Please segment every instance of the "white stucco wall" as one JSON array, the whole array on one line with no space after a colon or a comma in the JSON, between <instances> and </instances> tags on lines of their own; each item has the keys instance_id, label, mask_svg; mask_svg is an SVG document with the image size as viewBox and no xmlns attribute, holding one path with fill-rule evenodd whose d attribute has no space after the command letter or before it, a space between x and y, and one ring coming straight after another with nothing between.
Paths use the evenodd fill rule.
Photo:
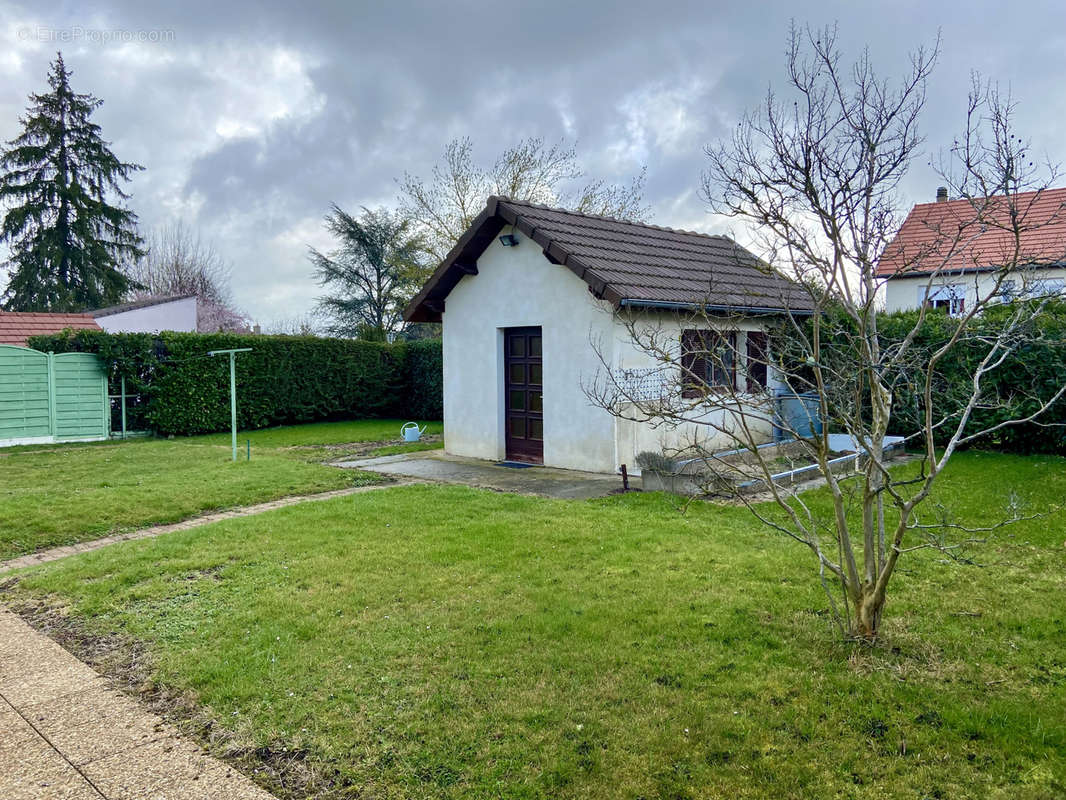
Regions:
<instances>
[{"instance_id":1,"label":"white stucco wall","mask_svg":"<svg viewBox=\"0 0 1066 800\"><path fill-rule=\"evenodd\" d=\"M518 247L505 248L495 239L478 260L479 275L465 275L447 296L443 324L445 450L449 453L487 459L503 459L506 454L503 407L503 328L539 325L542 329L544 464L590 471L613 471L617 466L614 450L614 417L591 406L581 390L582 381L594 378L598 365L589 334L601 337L611 347L614 324L609 309L590 294L585 283L565 267L551 264L533 241L521 236Z\"/></svg>"},{"instance_id":2,"label":"white stucco wall","mask_svg":"<svg viewBox=\"0 0 1066 800\"><path fill-rule=\"evenodd\" d=\"M695 446L713 452L738 447L737 442L724 431L739 427L739 414L743 412L745 423L753 433L768 442L773 438L773 403L771 398L778 382L771 369L768 378L771 390L768 396L752 396L752 402L742 407L736 405L736 414L722 407L687 413L691 421L675 425L657 424L618 418L616 426L616 452L619 463L626 463L632 473L639 474L635 455L645 451L669 454ZM680 357L680 342L683 329L693 327L692 322L683 322L675 316L667 314L646 315L638 324L643 331L652 330L659 341L669 341L674 345L676 357ZM623 329L616 346L617 366L622 369L656 368L655 358L632 340L632 336ZM756 319L744 320L731 319L723 324L724 329L742 332L764 330ZM736 367L738 380L745 381L746 343L738 337L738 363Z\"/></svg>"},{"instance_id":3,"label":"white stucco wall","mask_svg":"<svg viewBox=\"0 0 1066 800\"><path fill-rule=\"evenodd\" d=\"M97 323L106 332L155 333L163 331L196 332L197 328L197 301L195 297L190 297L95 318Z\"/></svg>"},{"instance_id":4,"label":"white stucco wall","mask_svg":"<svg viewBox=\"0 0 1066 800\"><path fill-rule=\"evenodd\" d=\"M614 369L652 367L655 362L635 344L608 304L595 300L585 283L566 268L550 263L536 244L521 235L519 247L505 248L496 240L478 259L478 275L465 275L446 297L443 330L445 451L471 457L498 460L506 457L503 386L503 330L510 327L538 326L542 328L544 460L546 466L612 473L624 462L635 472L635 454L644 450L668 451L690 441L696 431L705 445L726 448L734 446L724 435L710 440L706 426L657 427L619 420L587 400L582 387L594 381L603 368L596 351L602 353ZM667 314L649 318L680 346L681 323ZM767 442L773 435L769 419L752 424L763 429ZM740 329L759 330L758 322L730 325Z\"/></svg>"},{"instance_id":5,"label":"white stucco wall","mask_svg":"<svg viewBox=\"0 0 1066 800\"><path fill-rule=\"evenodd\" d=\"M936 287L954 286L965 295L966 309L972 308L979 298L983 301L993 293L997 274L989 272L957 275L939 275L931 280L927 277L897 278L886 281L884 286L885 306L888 312L916 309L928 291L936 291ZM1066 269L1054 268L1018 271L1011 279L1015 281L1015 288L1019 291L1040 281L1066 281Z\"/></svg>"}]
</instances>

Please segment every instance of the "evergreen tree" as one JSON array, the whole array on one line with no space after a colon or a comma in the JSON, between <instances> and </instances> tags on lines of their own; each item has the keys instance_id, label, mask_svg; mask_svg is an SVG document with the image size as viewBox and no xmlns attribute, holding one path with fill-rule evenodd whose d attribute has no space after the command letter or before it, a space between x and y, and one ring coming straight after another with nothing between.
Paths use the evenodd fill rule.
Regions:
<instances>
[{"instance_id":1,"label":"evergreen tree","mask_svg":"<svg viewBox=\"0 0 1066 800\"><path fill-rule=\"evenodd\" d=\"M121 271L120 264L143 256L134 212L106 201L111 192L121 201L129 198L118 183L128 181L131 173L144 167L118 160L101 137L100 127L88 119L103 102L91 95L74 93L69 84L70 75L59 53L49 75L50 92L31 95L21 135L8 143L0 158L0 199L8 208L0 228L0 240L7 241L11 255L7 266L11 278L3 296L3 307L13 311L77 311L115 304L136 284Z\"/></svg>"},{"instance_id":2,"label":"evergreen tree","mask_svg":"<svg viewBox=\"0 0 1066 800\"><path fill-rule=\"evenodd\" d=\"M315 278L332 293L319 298L318 309L330 319L326 330L333 335L383 341L403 328L402 310L415 285L414 280L421 270L421 260L424 252L421 238L412 234L410 221L385 209L371 210L364 207L359 218L352 217L333 203L331 213L325 217L326 228L339 242L339 248L326 254L312 248L309 254Z\"/></svg>"}]
</instances>

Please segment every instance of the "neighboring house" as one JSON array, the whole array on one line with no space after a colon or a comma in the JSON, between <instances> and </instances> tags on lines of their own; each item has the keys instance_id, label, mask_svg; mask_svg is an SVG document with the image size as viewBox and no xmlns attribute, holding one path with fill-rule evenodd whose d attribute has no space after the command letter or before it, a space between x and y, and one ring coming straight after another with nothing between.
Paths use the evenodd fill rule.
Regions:
<instances>
[{"instance_id":1,"label":"neighboring house","mask_svg":"<svg viewBox=\"0 0 1066 800\"><path fill-rule=\"evenodd\" d=\"M54 334L67 329L82 330L80 329L100 330L100 327L90 314L70 313L6 312L0 310L0 345L15 345L25 347L31 336Z\"/></svg>"},{"instance_id":2,"label":"neighboring house","mask_svg":"<svg viewBox=\"0 0 1066 800\"><path fill-rule=\"evenodd\" d=\"M707 385L729 380L764 398L776 379L752 354L766 352L766 321L787 312L809 314L810 298L794 284L770 273L762 262L727 238L614 220L494 197L405 311L408 322L443 322L445 448L448 453L494 460L508 459L597 472L612 472L625 462L632 470L637 452L679 447L706 428L660 426L620 419L591 403L584 391L607 367L624 380L663 382L655 361L633 343L623 318L643 320L662 329L683 360L686 348L703 348L710 338L728 339L738 355L731 371L706 369ZM721 314L729 327L713 334L692 321L694 308ZM772 440L773 422L753 405L756 425ZM706 447L730 447L726 436L700 442Z\"/></svg>"},{"instance_id":3,"label":"neighboring house","mask_svg":"<svg viewBox=\"0 0 1066 800\"><path fill-rule=\"evenodd\" d=\"M169 295L146 298L88 312L97 322L102 329L111 333L158 333L162 331L197 332L198 308L196 295Z\"/></svg>"},{"instance_id":4,"label":"neighboring house","mask_svg":"<svg viewBox=\"0 0 1066 800\"><path fill-rule=\"evenodd\" d=\"M1010 198L993 196L983 214L986 225L975 223L974 200L948 200L947 190L940 187L935 202L916 205L882 255L876 273L883 282L886 311L891 312L918 308L924 303L957 316L967 312L977 303L1066 293L1066 188L1018 194ZM1011 208L1016 209L1023 230L1017 243L1008 219ZM1009 274L1003 275L1004 266L1014 265Z\"/></svg>"}]
</instances>

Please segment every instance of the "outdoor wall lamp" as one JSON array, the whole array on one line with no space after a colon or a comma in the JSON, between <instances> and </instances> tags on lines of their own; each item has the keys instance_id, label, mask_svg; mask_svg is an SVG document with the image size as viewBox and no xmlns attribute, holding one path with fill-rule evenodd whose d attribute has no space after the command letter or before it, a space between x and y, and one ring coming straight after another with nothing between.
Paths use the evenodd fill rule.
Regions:
<instances>
[{"instance_id":1,"label":"outdoor wall lamp","mask_svg":"<svg viewBox=\"0 0 1066 800\"><path fill-rule=\"evenodd\" d=\"M518 237L512 233L499 236L499 240L502 245L506 247L510 247L517 246L519 242Z\"/></svg>"}]
</instances>

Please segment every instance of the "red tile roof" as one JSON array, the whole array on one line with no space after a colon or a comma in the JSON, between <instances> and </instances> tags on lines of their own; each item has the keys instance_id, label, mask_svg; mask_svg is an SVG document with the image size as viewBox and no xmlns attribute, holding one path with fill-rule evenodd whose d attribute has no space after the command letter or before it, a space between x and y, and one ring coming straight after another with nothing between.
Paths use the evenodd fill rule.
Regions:
<instances>
[{"instance_id":1,"label":"red tile roof","mask_svg":"<svg viewBox=\"0 0 1066 800\"><path fill-rule=\"evenodd\" d=\"M952 272L981 270L1016 264L1020 266L1061 264L1066 261L1066 187L1007 196L989 197L987 207L978 206L980 202L966 199L918 204L913 208L893 240L886 248L878 264L877 275L883 277L902 277L939 271ZM1013 226L1009 221L1011 208L1016 211L1020 233L1019 250L1016 256Z\"/></svg>"},{"instance_id":2,"label":"red tile roof","mask_svg":"<svg viewBox=\"0 0 1066 800\"><path fill-rule=\"evenodd\" d=\"M27 341L30 336L58 333L65 329L80 329L101 330L91 315L78 313L46 313L24 312L0 312L0 344L27 346Z\"/></svg>"}]
</instances>

